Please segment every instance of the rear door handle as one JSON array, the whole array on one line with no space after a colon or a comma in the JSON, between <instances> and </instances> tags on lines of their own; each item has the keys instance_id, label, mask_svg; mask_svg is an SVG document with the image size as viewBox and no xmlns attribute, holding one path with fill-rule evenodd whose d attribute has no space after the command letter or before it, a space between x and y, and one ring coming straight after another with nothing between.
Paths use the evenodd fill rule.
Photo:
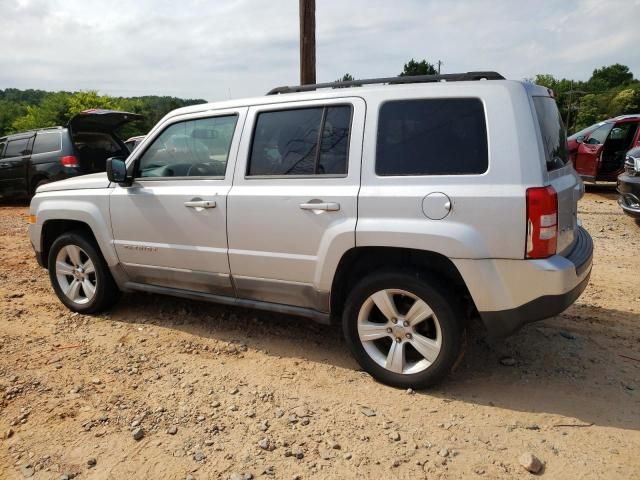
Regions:
<instances>
[{"instance_id":1,"label":"rear door handle","mask_svg":"<svg viewBox=\"0 0 640 480\"><path fill-rule=\"evenodd\" d=\"M306 210L313 210L334 211L340 211L340 204L333 202L329 202L327 203L302 203L299 205L301 209Z\"/></svg>"},{"instance_id":2,"label":"rear door handle","mask_svg":"<svg viewBox=\"0 0 640 480\"><path fill-rule=\"evenodd\" d=\"M216 202L211 200L202 200L198 201L188 201L184 202L184 206L186 207L195 208L215 208L216 206Z\"/></svg>"}]
</instances>

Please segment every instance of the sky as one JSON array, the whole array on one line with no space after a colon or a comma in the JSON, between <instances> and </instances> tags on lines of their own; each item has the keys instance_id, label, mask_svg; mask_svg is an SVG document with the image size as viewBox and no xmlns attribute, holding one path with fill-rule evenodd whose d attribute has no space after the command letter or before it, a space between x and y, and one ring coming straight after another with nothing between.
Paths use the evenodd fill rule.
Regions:
<instances>
[{"instance_id":1,"label":"sky","mask_svg":"<svg viewBox=\"0 0 640 480\"><path fill-rule=\"evenodd\" d=\"M264 94L275 86L299 83L298 20L298 0L112 0L99 2L91 0L0 0L0 90L8 87L74 91L90 89L116 96L167 95L213 101ZM442 61L442 73L492 69L511 79L532 78L537 72L586 81L594 68L615 63L625 64L640 78L640 0L316 0L317 82L332 81L348 72L357 78L397 75L410 58Z\"/></svg>"}]
</instances>

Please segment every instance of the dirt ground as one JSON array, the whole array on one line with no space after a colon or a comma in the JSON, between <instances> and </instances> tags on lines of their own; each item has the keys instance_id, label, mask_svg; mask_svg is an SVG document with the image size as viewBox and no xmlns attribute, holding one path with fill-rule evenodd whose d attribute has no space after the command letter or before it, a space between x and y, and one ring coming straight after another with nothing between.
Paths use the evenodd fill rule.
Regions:
<instances>
[{"instance_id":1,"label":"dirt ground","mask_svg":"<svg viewBox=\"0 0 640 480\"><path fill-rule=\"evenodd\" d=\"M452 377L435 389L414 393L382 386L363 373L350 357L338 329L309 323L300 319L140 293L126 295L112 312L97 316L73 315L56 300L45 271L38 267L26 235L26 206L0 205L0 479L123 478L182 479L302 478L525 478L532 476L518 464L520 454L531 451L544 462L543 477L567 479L640 478L640 226L620 212L611 189L593 187L579 205L579 214L594 239L596 249L591 284L576 304L557 317L528 326L508 340L490 341L475 331L470 335L466 355ZM142 428L143 439L134 440L134 430Z\"/></svg>"}]
</instances>

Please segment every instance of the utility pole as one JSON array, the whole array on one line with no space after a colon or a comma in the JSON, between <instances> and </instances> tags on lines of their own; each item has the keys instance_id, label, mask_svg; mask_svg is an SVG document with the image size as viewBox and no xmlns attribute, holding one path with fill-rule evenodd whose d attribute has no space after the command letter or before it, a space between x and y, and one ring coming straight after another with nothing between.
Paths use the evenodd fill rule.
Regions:
<instances>
[{"instance_id":1,"label":"utility pole","mask_svg":"<svg viewBox=\"0 0 640 480\"><path fill-rule=\"evenodd\" d=\"M443 63L441 60L438 60L437 64L438 66L437 70L439 75L441 72L441 67Z\"/></svg>"},{"instance_id":2,"label":"utility pole","mask_svg":"<svg viewBox=\"0 0 640 480\"><path fill-rule=\"evenodd\" d=\"M316 84L316 54L315 31L315 0L299 0L300 38L300 84Z\"/></svg>"}]
</instances>

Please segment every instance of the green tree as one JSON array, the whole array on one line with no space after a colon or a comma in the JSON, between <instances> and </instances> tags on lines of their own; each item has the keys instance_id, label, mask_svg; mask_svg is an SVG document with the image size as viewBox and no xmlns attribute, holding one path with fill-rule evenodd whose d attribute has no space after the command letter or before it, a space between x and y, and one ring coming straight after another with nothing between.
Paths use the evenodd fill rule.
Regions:
<instances>
[{"instance_id":1,"label":"green tree","mask_svg":"<svg viewBox=\"0 0 640 480\"><path fill-rule=\"evenodd\" d=\"M412 58L409 62L405 64L403 70L399 75L400 76L430 75L434 75L438 73L436 67L432 64L423 59L421 62L417 62Z\"/></svg>"},{"instance_id":2,"label":"green tree","mask_svg":"<svg viewBox=\"0 0 640 480\"><path fill-rule=\"evenodd\" d=\"M594 70L591 77L587 83L592 90L599 90L601 91L616 87L625 85L633 81L633 74L630 72L629 67L621 64L613 64L613 65L601 67Z\"/></svg>"},{"instance_id":3,"label":"green tree","mask_svg":"<svg viewBox=\"0 0 640 480\"><path fill-rule=\"evenodd\" d=\"M342 77L337 79L336 82L350 81L354 81L355 80L353 76L349 73L345 73Z\"/></svg>"}]
</instances>

